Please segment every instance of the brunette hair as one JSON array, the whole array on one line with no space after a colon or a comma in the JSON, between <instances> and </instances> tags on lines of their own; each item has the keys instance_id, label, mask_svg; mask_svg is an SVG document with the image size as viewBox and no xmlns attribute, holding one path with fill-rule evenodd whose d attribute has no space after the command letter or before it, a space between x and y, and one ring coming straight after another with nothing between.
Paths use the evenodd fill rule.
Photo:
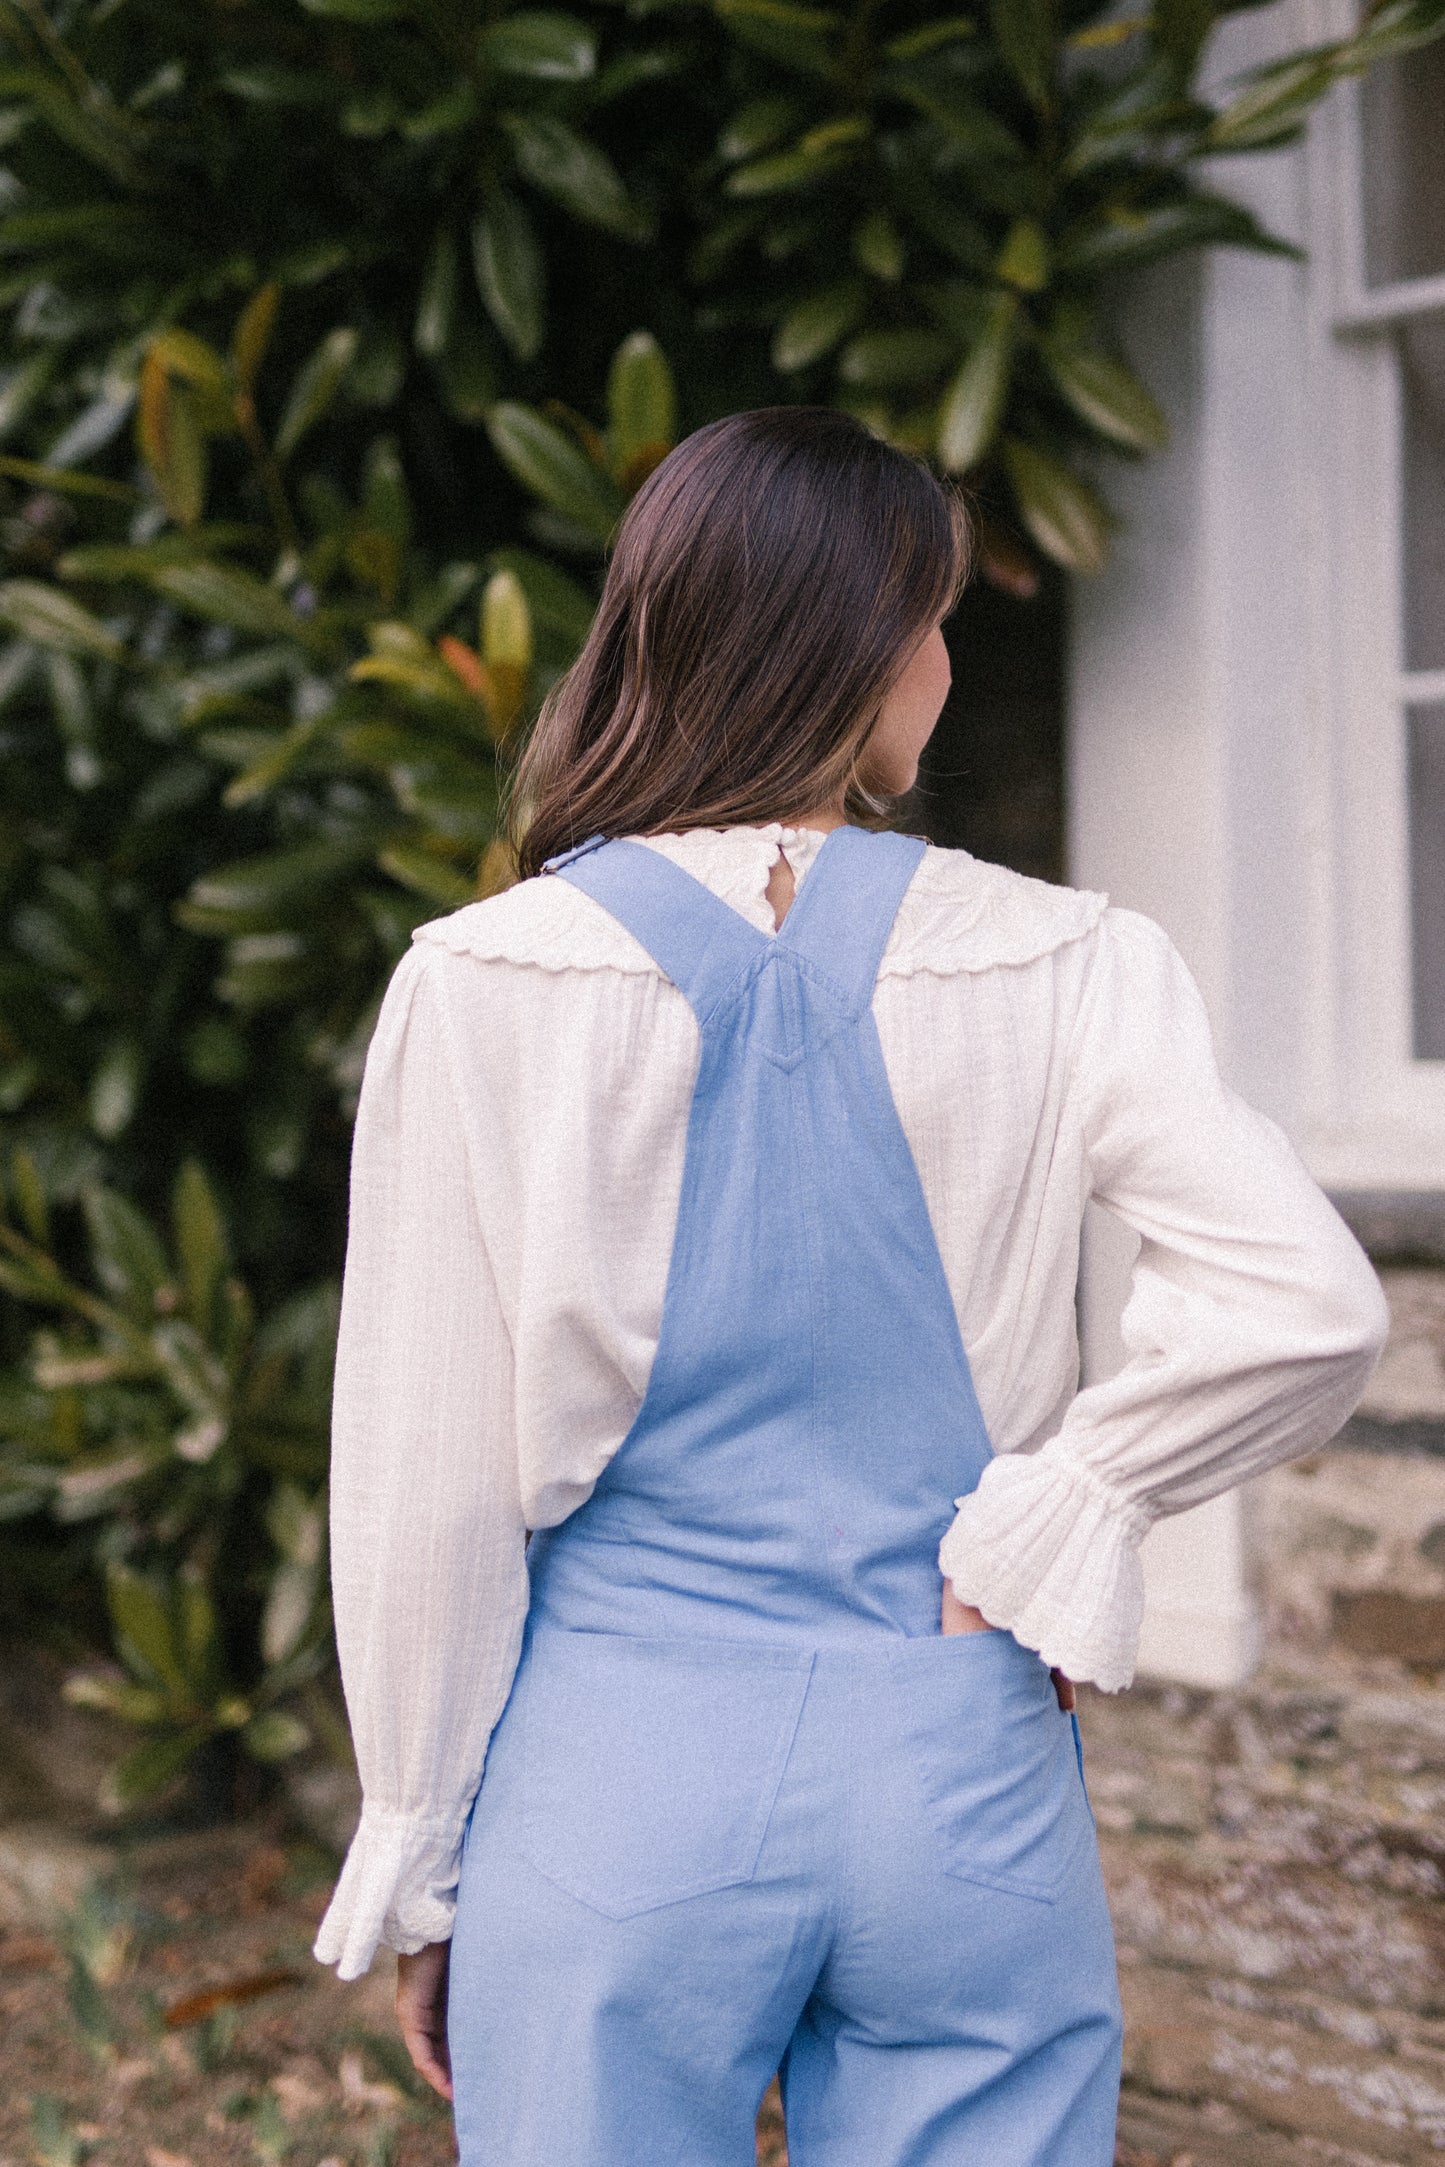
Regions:
<instances>
[{"instance_id":1,"label":"brunette hair","mask_svg":"<svg viewBox=\"0 0 1445 2167\"><path fill-rule=\"evenodd\" d=\"M507 823L522 875L586 838L762 822L810 810L843 789L849 817L877 826L887 804L859 775L860 757L884 697L924 633L954 604L968 571L969 537L965 511L920 462L881 441L845 412L782 406L737 414L699 429L668 454L632 501L618 532L596 617L582 651L544 706L512 781Z\"/></svg>"}]
</instances>

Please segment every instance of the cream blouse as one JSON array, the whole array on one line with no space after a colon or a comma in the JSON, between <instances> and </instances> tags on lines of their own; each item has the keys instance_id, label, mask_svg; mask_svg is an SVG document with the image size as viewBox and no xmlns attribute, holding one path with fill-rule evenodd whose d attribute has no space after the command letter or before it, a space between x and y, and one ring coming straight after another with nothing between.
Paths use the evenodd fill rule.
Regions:
<instances>
[{"instance_id":1,"label":"cream blouse","mask_svg":"<svg viewBox=\"0 0 1445 2167\"><path fill-rule=\"evenodd\" d=\"M450 1935L462 1829L513 1677L528 1597L523 1531L556 1524L582 1504L636 1415L657 1343L699 1041L689 1004L618 921L567 880L542 876L420 927L387 988L366 1062L356 1126L333 1428L332 1575L343 1677L366 1804L315 1952L349 1979L365 1970L379 1940L406 1952ZM1278 1127L1221 1083L1199 991L1161 928L1099 895L1034 881L952 850L929 847L905 896L883 958L872 1004L891 1085L922 1182L995 1457L959 1508L939 1556L960 1597L1073 1677L1116 1691L1131 1679L1143 1597L1137 1545L1148 1525L1329 1439L1361 1395L1385 1338L1386 1308L1373 1269ZM1127 1363L1113 1379L1078 1392L1075 1292L1083 1204L1093 1195L1143 1237L1122 1326ZM764 890L781 847L801 883L824 837L771 824L646 838L767 934L775 930Z\"/></svg>"}]
</instances>

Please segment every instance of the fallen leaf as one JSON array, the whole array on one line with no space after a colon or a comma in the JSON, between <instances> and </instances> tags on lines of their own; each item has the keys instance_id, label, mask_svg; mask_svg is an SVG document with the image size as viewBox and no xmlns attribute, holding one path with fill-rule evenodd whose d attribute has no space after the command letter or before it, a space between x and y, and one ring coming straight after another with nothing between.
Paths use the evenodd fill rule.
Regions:
<instances>
[{"instance_id":1,"label":"fallen leaf","mask_svg":"<svg viewBox=\"0 0 1445 2167\"><path fill-rule=\"evenodd\" d=\"M20 1970L52 1969L59 1962L59 1951L55 1942L44 1936L19 1933L6 1933L0 1936L0 1968Z\"/></svg>"},{"instance_id":2,"label":"fallen leaf","mask_svg":"<svg viewBox=\"0 0 1445 2167\"><path fill-rule=\"evenodd\" d=\"M223 2007L243 2004L281 1988L302 1983L301 1974L291 1969L277 1969L240 1977L180 1999L165 2012L164 2023L167 2030L176 2030L204 2019Z\"/></svg>"},{"instance_id":3,"label":"fallen leaf","mask_svg":"<svg viewBox=\"0 0 1445 2167\"><path fill-rule=\"evenodd\" d=\"M174 2153L157 2146L149 2146L146 2152L147 2167L193 2167L193 2163L188 2156Z\"/></svg>"}]
</instances>

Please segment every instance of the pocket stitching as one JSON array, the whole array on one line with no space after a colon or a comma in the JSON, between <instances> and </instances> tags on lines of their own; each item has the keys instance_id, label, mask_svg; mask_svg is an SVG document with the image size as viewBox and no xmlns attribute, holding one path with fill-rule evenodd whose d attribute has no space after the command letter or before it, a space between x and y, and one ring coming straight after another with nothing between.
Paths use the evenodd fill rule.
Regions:
<instances>
[{"instance_id":1,"label":"pocket stitching","mask_svg":"<svg viewBox=\"0 0 1445 2167\"><path fill-rule=\"evenodd\" d=\"M925 1755L910 1722L904 1717L903 1734L912 1780L937 1845L941 1870L952 1878L1048 1905L1059 1901L1088 1823L1076 1816L1073 1828L1065 1831L1055 1871L1046 1879L954 1861L953 1850L956 1839L948 1825L946 1807L935 1796L929 1780ZM1076 1740L1071 1736L1069 1758L1072 1769L1076 1761ZM1085 1793L1090 1825L1094 1820ZM984 1638L980 1634L960 1638Z\"/></svg>"},{"instance_id":2,"label":"pocket stitching","mask_svg":"<svg viewBox=\"0 0 1445 2167\"><path fill-rule=\"evenodd\" d=\"M796 1674L796 1694L780 1706L777 1735L773 1743L773 1780L765 1784L743 1840L738 1844L739 1868L703 1877L660 1894L654 1891L619 1899L602 1897L566 1880L548 1860L555 1856L556 1843L538 1828L538 1798L524 1796L516 1843L518 1851L539 1874L574 1900L605 1917L622 1920L749 1882L753 1877L790 1758L813 1669L811 1652L802 1660L790 1649L784 1662L769 1661L762 1649L745 1649L756 1669ZM522 1760L526 1759L528 1736L536 1719L534 1710L527 1708L518 1745Z\"/></svg>"}]
</instances>

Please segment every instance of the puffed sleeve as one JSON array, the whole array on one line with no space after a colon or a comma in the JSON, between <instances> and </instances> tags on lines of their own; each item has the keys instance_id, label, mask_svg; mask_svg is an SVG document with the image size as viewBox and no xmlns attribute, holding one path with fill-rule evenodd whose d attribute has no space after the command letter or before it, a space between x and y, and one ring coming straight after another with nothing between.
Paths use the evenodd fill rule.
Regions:
<instances>
[{"instance_id":1,"label":"puffed sleeve","mask_svg":"<svg viewBox=\"0 0 1445 2167\"><path fill-rule=\"evenodd\" d=\"M1074 1678L1116 1691L1132 1680L1144 1602L1138 1543L1155 1517L1185 1509L1331 1438L1356 1404L1381 1353L1388 1321L1382 1289L1364 1253L1277 1125L1222 1083L1201 996L1179 954L1152 919L1113 907L1104 913L1072 1043L1070 1092L1081 1137L1088 1192L1142 1237L1122 1322L1125 1366L1075 1396L1058 1431L1036 1452L998 1454L958 1510L938 1560L960 1597Z\"/></svg>"},{"instance_id":2,"label":"puffed sleeve","mask_svg":"<svg viewBox=\"0 0 1445 2167\"><path fill-rule=\"evenodd\" d=\"M445 997L446 952L420 943L401 960L388 986L368 1053L355 1128L332 1432L331 1571L342 1676L363 1791L363 1813L314 1951L348 1980L365 1972L379 1941L407 1953L450 1936L463 1825L479 1783L488 1739L511 1687L527 1603L524 1530L519 1500L510 1342L478 1220L477 1183L489 1175L469 1162Z\"/></svg>"}]
</instances>

